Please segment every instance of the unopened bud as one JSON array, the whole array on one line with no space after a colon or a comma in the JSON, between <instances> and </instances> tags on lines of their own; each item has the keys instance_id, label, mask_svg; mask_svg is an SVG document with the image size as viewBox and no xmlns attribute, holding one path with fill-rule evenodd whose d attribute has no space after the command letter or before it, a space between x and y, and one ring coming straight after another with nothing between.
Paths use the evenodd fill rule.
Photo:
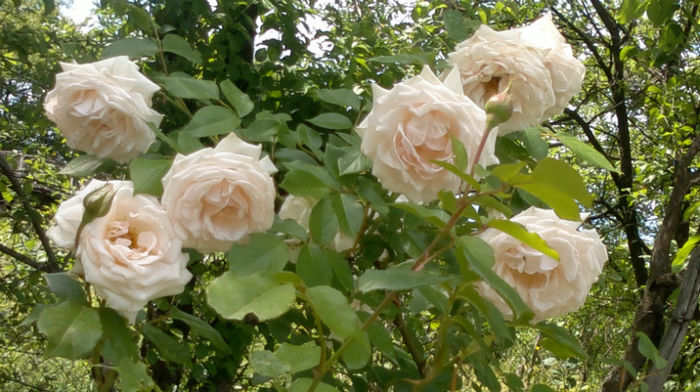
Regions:
<instances>
[{"instance_id":1,"label":"unopened bud","mask_svg":"<svg viewBox=\"0 0 700 392\"><path fill-rule=\"evenodd\" d=\"M491 97L487 102L485 106L485 110L487 115L487 129L492 129L501 124L509 120L513 111L511 96L507 90Z\"/></svg>"},{"instance_id":2,"label":"unopened bud","mask_svg":"<svg viewBox=\"0 0 700 392\"><path fill-rule=\"evenodd\" d=\"M93 191L86 195L83 201L84 210L81 225L84 225L99 217L105 216L110 209L113 198L115 194L115 190L113 185L108 183L104 186Z\"/></svg>"}]
</instances>

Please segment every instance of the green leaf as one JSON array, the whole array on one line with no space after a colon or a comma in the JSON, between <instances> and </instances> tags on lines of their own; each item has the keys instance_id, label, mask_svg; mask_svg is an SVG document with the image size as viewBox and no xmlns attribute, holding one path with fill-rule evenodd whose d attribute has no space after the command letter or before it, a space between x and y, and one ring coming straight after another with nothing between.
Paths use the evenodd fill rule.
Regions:
<instances>
[{"instance_id":1,"label":"green leaf","mask_svg":"<svg viewBox=\"0 0 700 392\"><path fill-rule=\"evenodd\" d=\"M662 26L671 19L674 13L678 7L678 0L652 0L647 2L646 13L648 17L652 22L655 26Z\"/></svg>"},{"instance_id":2,"label":"green leaf","mask_svg":"<svg viewBox=\"0 0 700 392\"><path fill-rule=\"evenodd\" d=\"M539 184L532 183L528 184L519 184L515 186L531 194L539 199L553 209L558 216L564 219L579 221L580 217L579 208L573 199L555 187L545 184Z\"/></svg>"},{"instance_id":3,"label":"green leaf","mask_svg":"<svg viewBox=\"0 0 700 392\"><path fill-rule=\"evenodd\" d=\"M219 89L215 82L208 80L195 79L185 74L179 73L174 73L169 76L162 76L155 79L161 83L168 92L174 96L184 98L203 100L219 100Z\"/></svg>"},{"instance_id":4,"label":"green leaf","mask_svg":"<svg viewBox=\"0 0 700 392\"><path fill-rule=\"evenodd\" d=\"M358 369L364 367L369 360L371 354L371 350L367 333L361 331L361 323L359 318L355 312L349 305L345 296L337 290L329 286L318 286L307 289L308 297L316 313L323 323L327 325L333 333L343 340L346 346L345 351L341 356L347 368L352 369ZM348 339L353 339L349 343Z\"/></svg>"},{"instance_id":5,"label":"green leaf","mask_svg":"<svg viewBox=\"0 0 700 392\"><path fill-rule=\"evenodd\" d=\"M484 385L492 392L501 392L501 387L499 381L488 362L484 360L478 356L474 355L469 357L471 358L470 362L473 367L478 380Z\"/></svg>"},{"instance_id":6,"label":"green leaf","mask_svg":"<svg viewBox=\"0 0 700 392\"><path fill-rule=\"evenodd\" d=\"M37 321L44 310L48 308L48 306L41 303L39 303L34 306L30 312L22 321L18 326L24 327L29 326Z\"/></svg>"},{"instance_id":7,"label":"green leaf","mask_svg":"<svg viewBox=\"0 0 700 392\"><path fill-rule=\"evenodd\" d=\"M520 173L523 167L527 164L523 161L509 164L502 164L495 167L490 172L504 182L507 182Z\"/></svg>"},{"instance_id":8,"label":"green leaf","mask_svg":"<svg viewBox=\"0 0 700 392\"><path fill-rule=\"evenodd\" d=\"M160 196L163 191L162 179L169 169L172 163L170 159L139 157L132 160L129 165L130 177L134 184L134 193L144 193L156 196Z\"/></svg>"},{"instance_id":9,"label":"green leaf","mask_svg":"<svg viewBox=\"0 0 700 392\"><path fill-rule=\"evenodd\" d=\"M470 268L499 294L510 307L514 315L513 319L526 322L532 318L534 314L523 301L515 290L509 285L492 270L495 262L493 251L489 244L476 237L464 236L458 238L456 242L457 251L461 253L467 261Z\"/></svg>"},{"instance_id":10,"label":"green leaf","mask_svg":"<svg viewBox=\"0 0 700 392\"><path fill-rule=\"evenodd\" d=\"M700 235L696 235L689 238L677 253L672 263L672 267L680 269L683 265L687 259L691 251L693 250L700 239Z\"/></svg>"},{"instance_id":11,"label":"green leaf","mask_svg":"<svg viewBox=\"0 0 700 392\"><path fill-rule=\"evenodd\" d=\"M284 189L290 193L297 196L320 199L327 195L331 191L326 177L330 175L324 169L307 164L307 167L297 169L293 168L289 171L280 185Z\"/></svg>"},{"instance_id":12,"label":"green leaf","mask_svg":"<svg viewBox=\"0 0 700 392\"><path fill-rule=\"evenodd\" d=\"M456 41L463 41L471 35L480 24L478 21L465 19L460 12L452 9L447 9L443 14L443 18L448 37Z\"/></svg>"},{"instance_id":13,"label":"green leaf","mask_svg":"<svg viewBox=\"0 0 700 392\"><path fill-rule=\"evenodd\" d=\"M149 32L158 27L156 27L150 14L142 8L136 5L128 4L128 10L129 20L130 24L133 20L134 25L140 29L145 32Z\"/></svg>"},{"instance_id":14,"label":"green leaf","mask_svg":"<svg viewBox=\"0 0 700 392\"><path fill-rule=\"evenodd\" d=\"M82 155L73 159L57 173L73 177L83 177L88 176L94 173L105 165L106 161L101 158L90 155Z\"/></svg>"},{"instance_id":15,"label":"green leaf","mask_svg":"<svg viewBox=\"0 0 700 392\"><path fill-rule=\"evenodd\" d=\"M240 119L234 112L227 108L222 106L205 106L197 111L183 131L190 135L197 137L204 137L232 133L240 124Z\"/></svg>"},{"instance_id":16,"label":"green leaf","mask_svg":"<svg viewBox=\"0 0 700 392\"><path fill-rule=\"evenodd\" d=\"M551 186L581 202L585 206L590 207L594 198L588 191L585 184L577 171L567 164L562 161L551 158L547 158L538 162L532 174L533 182L537 184L545 184Z\"/></svg>"},{"instance_id":17,"label":"green leaf","mask_svg":"<svg viewBox=\"0 0 700 392\"><path fill-rule=\"evenodd\" d=\"M56 296L65 301L71 301L86 305L87 303L86 295L82 285L72 273L64 272L58 273L49 273L43 274L49 288Z\"/></svg>"},{"instance_id":18,"label":"green leaf","mask_svg":"<svg viewBox=\"0 0 700 392\"><path fill-rule=\"evenodd\" d=\"M606 170L612 172L618 172L607 159L590 145L581 141L572 135L565 133L557 133L557 134L552 135L558 139L580 159L585 162Z\"/></svg>"},{"instance_id":19,"label":"green leaf","mask_svg":"<svg viewBox=\"0 0 700 392\"><path fill-rule=\"evenodd\" d=\"M314 245L305 244L300 251L296 265L296 272L304 281L308 287L326 285L330 285L333 277L333 272L332 267L328 260L327 253Z\"/></svg>"},{"instance_id":20,"label":"green leaf","mask_svg":"<svg viewBox=\"0 0 700 392\"><path fill-rule=\"evenodd\" d=\"M310 378L300 378L295 380L294 381L289 388L289 392L307 392L310 388L314 380ZM332 386L322 382L319 382L315 389L316 392L339 392L339 390Z\"/></svg>"},{"instance_id":21,"label":"green leaf","mask_svg":"<svg viewBox=\"0 0 700 392\"><path fill-rule=\"evenodd\" d=\"M556 392L555 390L548 386L543 384L536 384L532 386L531 392Z\"/></svg>"},{"instance_id":22,"label":"green leaf","mask_svg":"<svg viewBox=\"0 0 700 392\"><path fill-rule=\"evenodd\" d=\"M284 343L279 346L275 353L275 355L279 361L288 365L289 371L293 374L302 371L310 369L318 365L321 357L321 349L313 340L300 345L293 345L288 343Z\"/></svg>"},{"instance_id":23,"label":"green leaf","mask_svg":"<svg viewBox=\"0 0 700 392\"><path fill-rule=\"evenodd\" d=\"M517 374L511 373L504 373L504 380L510 391L515 392L523 392L524 385L521 379Z\"/></svg>"},{"instance_id":24,"label":"green leaf","mask_svg":"<svg viewBox=\"0 0 700 392\"><path fill-rule=\"evenodd\" d=\"M130 37L112 42L103 50L101 58L105 59L112 57L125 55L132 59L137 59L143 57L151 57L160 51L157 45L153 40L146 38L140 38Z\"/></svg>"},{"instance_id":25,"label":"green leaf","mask_svg":"<svg viewBox=\"0 0 700 392\"><path fill-rule=\"evenodd\" d=\"M500 219L497 219L489 221L488 226L499 230L521 241L536 250L556 260L559 260L559 256L558 252L549 247L545 241L536 233L531 233L522 225L516 222Z\"/></svg>"},{"instance_id":26,"label":"green leaf","mask_svg":"<svg viewBox=\"0 0 700 392\"><path fill-rule=\"evenodd\" d=\"M621 51L620 52L619 59L623 61L629 58L635 58L641 51L637 46L633 45L628 45L624 47L623 47Z\"/></svg>"},{"instance_id":27,"label":"green leaf","mask_svg":"<svg viewBox=\"0 0 700 392\"><path fill-rule=\"evenodd\" d=\"M229 270L234 271L239 276L248 275L259 272L275 272L283 270L289 259L288 249L285 243L274 235L262 233L254 233L249 238L248 243L242 244L234 244L228 254L229 262Z\"/></svg>"},{"instance_id":28,"label":"green leaf","mask_svg":"<svg viewBox=\"0 0 700 392\"><path fill-rule=\"evenodd\" d=\"M149 324L144 324L141 331L145 338L152 342L165 360L179 363L187 367L191 367L191 355L185 343L179 341L157 328Z\"/></svg>"},{"instance_id":29,"label":"green leaf","mask_svg":"<svg viewBox=\"0 0 700 392\"><path fill-rule=\"evenodd\" d=\"M575 337L574 337L565 329L556 325L542 322L535 325L542 335L542 338L540 342L541 346L546 348L558 357L564 359L571 357L577 357L585 360L588 356Z\"/></svg>"},{"instance_id":30,"label":"green leaf","mask_svg":"<svg viewBox=\"0 0 700 392\"><path fill-rule=\"evenodd\" d=\"M333 203L331 198L325 198L315 205L311 212L309 222L309 231L314 242L320 245L327 245L334 239L338 231L339 223L335 212L333 208Z\"/></svg>"},{"instance_id":31,"label":"green leaf","mask_svg":"<svg viewBox=\"0 0 700 392\"><path fill-rule=\"evenodd\" d=\"M150 391L156 385L148 374L146 365L142 362L135 362L128 358L123 358L118 364L117 369L119 376L118 383L117 383L119 391L130 392L137 392Z\"/></svg>"},{"instance_id":32,"label":"green leaf","mask_svg":"<svg viewBox=\"0 0 700 392\"><path fill-rule=\"evenodd\" d=\"M392 338L386 328L381 321L377 320L369 325L368 330L367 328L368 336L373 346L380 351L383 355L394 363L398 363L397 355L393 343ZM366 318L366 317L363 318L363 322Z\"/></svg>"},{"instance_id":33,"label":"green leaf","mask_svg":"<svg viewBox=\"0 0 700 392\"><path fill-rule=\"evenodd\" d=\"M508 328L506 324L503 316L499 310L489 301L483 298L474 288L472 284L465 284L459 291L459 295L465 298L477 308L486 318L497 338L507 347L515 340L515 335L512 328Z\"/></svg>"},{"instance_id":34,"label":"green leaf","mask_svg":"<svg viewBox=\"0 0 700 392\"><path fill-rule=\"evenodd\" d=\"M638 18L643 14L646 7L647 1L645 0L624 0L620 9L618 13L617 18L621 24L627 24L633 21Z\"/></svg>"},{"instance_id":35,"label":"green leaf","mask_svg":"<svg viewBox=\"0 0 700 392\"><path fill-rule=\"evenodd\" d=\"M434 226L439 228L444 226L451 216L441 209L432 209L421 205L406 203L392 203L391 206L408 212L423 219Z\"/></svg>"},{"instance_id":36,"label":"green leaf","mask_svg":"<svg viewBox=\"0 0 700 392\"><path fill-rule=\"evenodd\" d=\"M333 206L338 220L340 231L351 236L356 236L361 228L364 215L364 208L351 194L341 193L343 194L338 194L333 197Z\"/></svg>"},{"instance_id":37,"label":"green leaf","mask_svg":"<svg viewBox=\"0 0 700 392\"><path fill-rule=\"evenodd\" d=\"M330 129L348 129L353 127L353 123L346 116L336 113L323 113L307 121L319 127Z\"/></svg>"},{"instance_id":38,"label":"green leaf","mask_svg":"<svg viewBox=\"0 0 700 392\"><path fill-rule=\"evenodd\" d=\"M547 141L542 138L542 130L537 127L533 127L525 130L522 135L518 135L523 142L527 150L536 160L540 160L546 157L548 153L549 145Z\"/></svg>"},{"instance_id":39,"label":"green leaf","mask_svg":"<svg viewBox=\"0 0 700 392\"><path fill-rule=\"evenodd\" d=\"M460 172L465 173L467 169L468 165L468 155L466 149L461 141L452 135L450 135L452 145L452 149L454 156L454 165Z\"/></svg>"},{"instance_id":40,"label":"green leaf","mask_svg":"<svg viewBox=\"0 0 700 392\"><path fill-rule=\"evenodd\" d=\"M102 327L99 316L96 310L78 303L69 301L44 309L37 322L38 330L47 336L47 355L74 359L81 358L91 352L102 335Z\"/></svg>"},{"instance_id":41,"label":"green leaf","mask_svg":"<svg viewBox=\"0 0 700 392\"><path fill-rule=\"evenodd\" d=\"M351 174L359 173L370 170L372 165L371 160L361 153L360 149L349 151L338 160L338 167L340 176Z\"/></svg>"},{"instance_id":42,"label":"green leaf","mask_svg":"<svg viewBox=\"0 0 700 392\"><path fill-rule=\"evenodd\" d=\"M346 339L355 333L361 326L360 320L356 313L350 306L346 297L339 291L329 286L318 286L309 288L307 292L312 305L323 323L327 325L333 333L342 339Z\"/></svg>"},{"instance_id":43,"label":"green leaf","mask_svg":"<svg viewBox=\"0 0 700 392\"><path fill-rule=\"evenodd\" d=\"M234 107L240 117L243 117L250 113L254 108L254 104L251 100L248 95L241 91L234 83L227 79L220 83L221 90L226 98Z\"/></svg>"},{"instance_id":44,"label":"green leaf","mask_svg":"<svg viewBox=\"0 0 700 392\"><path fill-rule=\"evenodd\" d=\"M123 359L128 358L133 360L138 359L138 349L132 333L127 324L126 319L111 308L99 308L99 314L103 329L103 341L100 348L100 352L110 363L119 363Z\"/></svg>"},{"instance_id":45,"label":"green leaf","mask_svg":"<svg viewBox=\"0 0 700 392\"><path fill-rule=\"evenodd\" d=\"M214 348L225 354L231 354L232 352L229 346L218 331L208 323L193 315L186 313L175 307L172 307L170 311L172 318L185 322L191 329L194 333L209 340Z\"/></svg>"},{"instance_id":46,"label":"green leaf","mask_svg":"<svg viewBox=\"0 0 700 392\"><path fill-rule=\"evenodd\" d=\"M660 355L656 346L652 342L648 336L642 332L637 332L636 335L638 339L637 347L640 353L653 362L655 369L663 369L668 365L668 361Z\"/></svg>"},{"instance_id":47,"label":"green leaf","mask_svg":"<svg viewBox=\"0 0 700 392\"><path fill-rule=\"evenodd\" d=\"M355 109L359 109L361 105L360 97L351 90L342 88L340 89L335 89L331 90L327 89L320 89L316 91L317 97L321 100L325 102L344 107L351 107Z\"/></svg>"},{"instance_id":48,"label":"green leaf","mask_svg":"<svg viewBox=\"0 0 700 392\"><path fill-rule=\"evenodd\" d=\"M512 210L506 205L498 199L492 196L488 195L480 195L475 199L474 199L473 203L480 206L495 210L500 212L506 216L512 216L513 214Z\"/></svg>"},{"instance_id":49,"label":"green leaf","mask_svg":"<svg viewBox=\"0 0 700 392\"><path fill-rule=\"evenodd\" d=\"M275 279L273 274L267 273L259 273L240 277L230 271L213 280L207 288L207 300L210 306L226 319L243 320L248 313L253 313L261 322L278 317L285 313L294 303L296 297L294 285L290 283L280 283Z\"/></svg>"},{"instance_id":50,"label":"green leaf","mask_svg":"<svg viewBox=\"0 0 700 392\"><path fill-rule=\"evenodd\" d=\"M175 34L168 34L163 37L162 43L164 51L173 53L183 57L195 64L202 64L202 55L190 45L185 39Z\"/></svg>"},{"instance_id":51,"label":"green leaf","mask_svg":"<svg viewBox=\"0 0 700 392\"><path fill-rule=\"evenodd\" d=\"M341 356L342 359L347 369L356 370L365 367L369 361L371 356L371 348L368 335L366 332L357 331L352 338L353 339Z\"/></svg>"},{"instance_id":52,"label":"green leaf","mask_svg":"<svg viewBox=\"0 0 700 392\"><path fill-rule=\"evenodd\" d=\"M384 270L377 270L371 269L364 272L358 279L357 285L359 292L367 292L375 290L389 290L394 291L411 289L422 286L435 284L446 280L446 278L433 275L425 270L415 271L400 266L391 268Z\"/></svg>"},{"instance_id":53,"label":"green leaf","mask_svg":"<svg viewBox=\"0 0 700 392\"><path fill-rule=\"evenodd\" d=\"M253 351L249 356L249 361L251 366L255 372L268 377L277 378L290 371L290 366L277 358L274 353L267 350Z\"/></svg>"}]
</instances>

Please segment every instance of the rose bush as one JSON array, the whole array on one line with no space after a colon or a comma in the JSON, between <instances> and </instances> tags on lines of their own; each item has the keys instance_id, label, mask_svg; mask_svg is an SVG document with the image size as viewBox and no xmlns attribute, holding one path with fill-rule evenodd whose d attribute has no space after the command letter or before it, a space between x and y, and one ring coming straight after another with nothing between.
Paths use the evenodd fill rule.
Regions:
<instances>
[{"instance_id":1,"label":"rose bush","mask_svg":"<svg viewBox=\"0 0 700 392\"><path fill-rule=\"evenodd\" d=\"M461 182L459 177L430 161L444 161L453 162L452 138L459 140L465 147L468 157L475 156L485 130L485 112L461 93L461 84L458 72L454 69L442 83L427 66L421 74L405 82L397 84L389 91L373 84L373 109L356 129L362 138L361 151L373 161L372 173L376 176L385 188L393 192L402 193L410 200L416 202L429 202L437 199L438 191L445 189L455 192L459 190ZM495 130L489 136L478 163L484 166L499 162L494 153L496 134Z\"/></svg>"},{"instance_id":2,"label":"rose bush","mask_svg":"<svg viewBox=\"0 0 700 392\"><path fill-rule=\"evenodd\" d=\"M536 125L548 118L561 113L572 97L580 91L585 71L583 64L573 56L572 50L552 22L551 15L547 14L529 25L505 31L496 31L482 24L472 36L458 45L455 51L449 54L449 62L459 69L462 79L464 93L483 108L490 97L509 88L513 104L513 113L510 120L500 125L499 130L501 135Z\"/></svg>"},{"instance_id":3,"label":"rose bush","mask_svg":"<svg viewBox=\"0 0 700 392\"><path fill-rule=\"evenodd\" d=\"M125 56L119 56L92 63L82 64L60 63L63 71L56 75L56 86L47 94L44 105L47 116L56 123L66 140L69 147L95 155L102 158L111 158L118 162L125 162L146 151L155 140L155 135L150 126L158 126L162 118L161 114L151 109L151 101L153 94L161 88L139 72L139 68Z\"/></svg>"},{"instance_id":4,"label":"rose bush","mask_svg":"<svg viewBox=\"0 0 700 392\"><path fill-rule=\"evenodd\" d=\"M205 253L228 250L234 242L245 240L250 233L264 232L270 228L274 220L274 203L276 192L271 174L277 170L267 156L261 159L261 146L249 144L243 141L234 134L230 134L214 148L205 148L188 155L178 154L169 170L162 180L164 189L161 201L169 214L177 233L184 241L185 247L193 248Z\"/></svg>"},{"instance_id":5,"label":"rose bush","mask_svg":"<svg viewBox=\"0 0 700 392\"><path fill-rule=\"evenodd\" d=\"M496 260L493 270L504 280L515 289L523 300L536 313L533 322L539 321L578 309L584 302L592 284L597 280L608 257L606 248L595 230L579 229L581 222L570 221L561 219L551 210L529 207L510 220L524 225L527 230L537 234L546 241L548 246L559 253L559 261L533 249L516 238L495 229L488 229L478 236L493 248ZM479 290L482 295L496 305L506 317L512 317L512 312L500 296L485 283L479 283Z\"/></svg>"}]
</instances>

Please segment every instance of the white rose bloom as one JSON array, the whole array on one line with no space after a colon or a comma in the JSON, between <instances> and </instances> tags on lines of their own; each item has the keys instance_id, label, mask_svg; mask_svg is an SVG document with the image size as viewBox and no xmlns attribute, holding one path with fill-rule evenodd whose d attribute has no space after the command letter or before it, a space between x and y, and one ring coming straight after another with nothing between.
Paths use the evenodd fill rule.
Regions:
<instances>
[{"instance_id":1,"label":"white rose bloom","mask_svg":"<svg viewBox=\"0 0 700 392\"><path fill-rule=\"evenodd\" d=\"M111 158L118 162L125 162L146 151L156 138L148 123L158 127L163 115L151 109L151 98L160 88L139 72L139 68L125 56L119 56L92 63L82 64L61 63L63 72L56 74L56 86L47 94L44 105L47 116L56 123L66 140L69 147L104 158Z\"/></svg>"},{"instance_id":2,"label":"white rose bloom","mask_svg":"<svg viewBox=\"0 0 700 392\"><path fill-rule=\"evenodd\" d=\"M608 257L604 244L595 230L578 229L581 223L561 219L551 210L530 207L510 220L524 225L528 231L535 233L545 240L549 247L558 252L560 257L558 261L535 250L511 236L495 229L488 229L479 236L493 248L495 257L494 271L504 280L515 289L523 300L535 313L533 323L577 309L583 304L593 283L597 280ZM505 302L490 286L482 282L478 288L482 295L496 305L506 318L512 318L512 312Z\"/></svg>"},{"instance_id":3,"label":"white rose bloom","mask_svg":"<svg viewBox=\"0 0 700 392\"><path fill-rule=\"evenodd\" d=\"M523 27L504 31L496 31L482 24L472 36L458 45L455 52L449 54L449 62L459 68L461 73L464 93L483 108L490 97L505 90L510 84L510 93L512 97L513 113L510 119L498 127L501 135L520 130L539 124L549 117L562 113L571 98L580 91L585 71L583 64L573 56L571 46L566 42L553 23L551 15L546 14L531 24Z\"/></svg>"},{"instance_id":4,"label":"white rose bloom","mask_svg":"<svg viewBox=\"0 0 700 392\"><path fill-rule=\"evenodd\" d=\"M109 212L85 225L81 233L76 254L81 263L86 281L93 285L98 295L105 299L108 306L118 311L133 323L137 313L149 300L165 296L179 294L193 275L185 268L189 257L182 252L182 241L174 232L166 212L162 208L155 197L147 195L133 195L133 183L127 181L111 181L116 190Z\"/></svg>"},{"instance_id":5,"label":"white rose bloom","mask_svg":"<svg viewBox=\"0 0 700 392\"><path fill-rule=\"evenodd\" d=\"M177 155L171 168L162 180L164 188L162 203L170 216L177 233L184 241L185 247L193 248L205 253L228 250L233 243L246 240L250 233L265 232L272 226L274 219L274 204L276 192L271 174L277 170L267 156L260 160L262 146L249 144L240 139L234 134L230 134L214 148L205 148L188 155Z\"/></svg>"},{"instance_id":6,"label":"white rose bloom","mask_svg":"<svg viewBox=\"0 0 700 392\"><path fill-rule=\"evenodd\" d=\"M71 251L75 251L75 244L76 234L82 219L84 208L83 201L86 196L92 192L106 185L107 182L94 179L77 193L77 194L61 203L58 208L54 217L55 223L47 231L47 236L60 247Z\"/></svg>"},{"instance_id":7,"label":"white rose bloom","mask_svg":"<svg viewBox=\"0 0 700 392\"><path fill-rule=\"evenodd\" d=\"M443 83L426 66L421 74L388 90L373 84L373 109L356 129L362 138L361 151L373 161L372 172L385 188L393 192L402 193L412 202L429 202L437 199L438 191L445 189L455 192L459 191L461 180L454 174L431 162L435 160L453 162L452 137L460 140L465 147L470 161L475 156L485 128L485 112L462 93L462 85L456 69L449 73ZM479 161L482 166L498 163L495 153L496 131L489 136Z\"/></svg>"},{"instance_id":8,"label":"white rose bloom","mask_svg":"<svg viewBox=\"0 0 700 392\"><path fill-rule=\"evenodd\" d=\"M295 196L290 194L285 199L281 206L278 214L281 219L290 219L294 220L302 227L309 231L309 225L310 215L313 208L318 202L314 199ZM337 252L343 252L351 248L354 244L355 238L344 233L338 232L331 243L329 247Z\"/></svg>"},{"instance_id":9,"label":"white rose bloom","mask_svg":"<svg viewBox=\"0 0 700 392\"><path fill-rule=\"evenodd\" d=\"M286 197L281 206L278 214L281 219L291 219L297 222L299 225L308 230L309 226L310 214L317 201L315 199L295 196L290 194Z\"/></svg>"}]
</instances>

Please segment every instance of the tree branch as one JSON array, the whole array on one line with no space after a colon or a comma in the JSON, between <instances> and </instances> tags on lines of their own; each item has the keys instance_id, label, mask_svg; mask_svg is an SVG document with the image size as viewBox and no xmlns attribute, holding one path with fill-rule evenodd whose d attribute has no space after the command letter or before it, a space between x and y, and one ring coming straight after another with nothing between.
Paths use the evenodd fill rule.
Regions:
<instances>
[{"instance_id":1,"label":"tree branch","mask_svg":"<svg viewBox=\"0 0 700 392\"><path fill-rule=\"evenodd\" d=\"M14 174L11 168L4 158L5 157L0 156L0 172L6 176L10 182L12 188L19 198L24 208L35 231L41 242L47 257L47 262L51 271L58 271L61 269L55 254L52 248L49 240L42 226L43 222L41 216L32 206L27 196L24 192L22 186Z\"/></svg>"},{"instance_id":2,"label":"tree branch","mask_svg":"<svg viewBox=\"0 0 700 392\"><path fill-rule=\"evenodd\" d=\"M58 272L58 270L53 270L50 265L46 264L40 263L25 255L18 252L13 249L0 244L0 252L1 252L15 259L20 262L38 270L44 272Z\"/></svg>"}]
</instances>

